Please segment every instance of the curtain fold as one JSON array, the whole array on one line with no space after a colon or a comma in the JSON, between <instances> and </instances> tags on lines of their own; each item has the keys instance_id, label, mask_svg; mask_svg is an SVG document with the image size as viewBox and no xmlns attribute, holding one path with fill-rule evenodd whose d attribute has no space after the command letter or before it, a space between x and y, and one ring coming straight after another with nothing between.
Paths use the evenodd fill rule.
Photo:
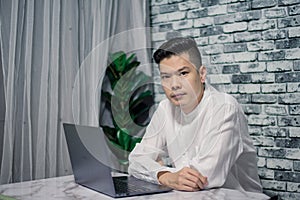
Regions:
<instances>
[{"instance_id":1,"label":"curtain fold","mask_svg":"<svg viewBox=\"0 0 300 200\"><path fill-rule=\"evenodd\" d=\"M108 52L125 48L129 51L134 43L148 43L140 45L144 48L143 58L145 63L150 63L145 46L149 45L148 30L146 21L148 12L146 2L133 0L128 1L86 0L75 1L71 0L14 0L10 1L0 0L0 65L2 74L0 81L4 97L4 107L0 106L0 112L4 113L4 127L0 131L0 184L38 179L71 174L72 172L62 125L63 122L75 123L98 126L99 106L99 91L101 90L102 76L106 68ZM133 30L125 37L132 38L128 41L116 40L113 36L117 34L135 28L144 28L135 35ZM149 74L152 69L148 68Z\"/></svg>"}]
</instances>

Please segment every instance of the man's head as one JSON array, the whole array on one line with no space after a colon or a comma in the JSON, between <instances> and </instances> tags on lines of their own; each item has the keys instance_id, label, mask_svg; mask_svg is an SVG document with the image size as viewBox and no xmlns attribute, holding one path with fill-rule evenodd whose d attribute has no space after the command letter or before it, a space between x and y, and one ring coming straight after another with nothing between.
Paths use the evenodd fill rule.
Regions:
<instances>
[{"instance_id":1,"label":"man's head","mask_svg":"<svg viewBox=\"0 0 300 200\"><path fill-rule=\"evenodd\" d=\"M170 40L165 43L154 53L154 57L155 61L159 66L161 77L162 85L165 93L168 99L176 106L180 106L182 110L186 113L190 112L197 106L201 99L203 95L204 89L204 84L206 76L206 70L204 66L202 66L201 56L196 43L192 38L175 38Z\"/></svg>"},{"instance_id":2,"label":"man's head","mask_svg":"<svg viewBox=\"0 0 300 200\"><path fill-rule=\"evenodd\" d=\"M193 64L194 64L197 70L202 66L202 58L196 43L194 39L190 38L178 37L179 38L175 38L171 39L160 46L158 50L154 53L153 57L156 63L159 64L162 60L166 58L170 58L171 56L175 55L179 56L184 53L188 54L190 59L189 61Z\"/></svg>"}]
</instances>

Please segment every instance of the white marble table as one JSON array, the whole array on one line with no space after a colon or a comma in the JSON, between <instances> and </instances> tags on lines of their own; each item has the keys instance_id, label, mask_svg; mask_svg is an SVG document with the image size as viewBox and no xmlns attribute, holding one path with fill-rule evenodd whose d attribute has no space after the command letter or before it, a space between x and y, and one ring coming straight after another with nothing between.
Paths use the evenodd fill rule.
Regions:
<instances>
[{"instance_id":1,"label":"white marble table","mask_svg":"<svg viewBox=\"0 0 300 200\"><path fill-rule=\"evenodd\" d=\"M66 176L32 181L17 183L2 185L0 185L0 194L12 197L17 199L32 200L38 199L69 200L91 200L89 199L97 200L114 199L107 196L94 191L76 184L74 181L74 177L71 174L70 176ZM140 196L134 197L122 198L120 199L143 200L157 200L155 199L164 200L180 200L185 199L206 200L210 199L221 200L249 200L247 199L264 200L269 198L266 195L254 193L248 193L244 194L238 191L226 189L213 189L215 190L210 190L195 192L187 192L173 191L166 193L151 195Z\"/></svg>"}]
</instances>

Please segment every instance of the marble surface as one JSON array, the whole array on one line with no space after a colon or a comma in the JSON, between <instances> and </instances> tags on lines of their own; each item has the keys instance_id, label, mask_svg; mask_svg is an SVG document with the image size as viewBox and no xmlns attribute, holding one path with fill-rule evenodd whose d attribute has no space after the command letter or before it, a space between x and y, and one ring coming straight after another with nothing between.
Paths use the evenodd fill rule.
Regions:
<instances>
[{"instance_id":1,"label":"marble surface","mask_svg":"<svg viewBox=\"0 0 300 200\"><path fill-rule=\"evenodd\" d=\"M63 200L88 200L92 199L95 200L100 199L98 200L114 199L110 197L89 189L79 185L74 182L74 178L71 174L70 176L66 176L32 181L17 183L2 185L0 185L0 194L24 200L46 199ZM134 197L122 198L120 199L143 200L180 200L184 199L211 200L246 200L250 199L261 200L265 200L269 198L264 194L250 193L242 193L238 191L226 189L214 189L212 190L208 190L196 192L189 192L173 191L166 193L151 195L147 195Z\"/></svg>"}]
</instances>

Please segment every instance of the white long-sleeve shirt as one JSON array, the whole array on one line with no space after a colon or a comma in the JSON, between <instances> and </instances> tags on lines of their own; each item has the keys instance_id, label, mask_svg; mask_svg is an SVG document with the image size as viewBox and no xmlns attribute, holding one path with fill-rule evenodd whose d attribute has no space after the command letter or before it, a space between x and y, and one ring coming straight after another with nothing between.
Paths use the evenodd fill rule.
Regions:
<instances>
[{"instance_id":1,"label":"white long-sleeve shirt","mask_svg":"<svg viewBox=\"0 0 300 200\"><path fill-rule=\"evenodd\" d=\"M157 177L157 173L161 171L167 171L174 172L178 171L184 167L191 167L197 170L203 175L208 177L208 184L205 188L210 188L221 187L235 189L242 191L261 192L261 187L257 171L256 151L248 132L247 121L241 107L233 97L227 94L219 92L207 83L202 100L192 112L187 114L183 113L179 107L174 107L168 99L161 101L148 126L145 134L141 142L134 148L129 157L129 168L128 172L135 177L159 184ZM172 167L163 166L156 161L163 155L168 155L172 162Z\"/></svg>"}]
</instances>

